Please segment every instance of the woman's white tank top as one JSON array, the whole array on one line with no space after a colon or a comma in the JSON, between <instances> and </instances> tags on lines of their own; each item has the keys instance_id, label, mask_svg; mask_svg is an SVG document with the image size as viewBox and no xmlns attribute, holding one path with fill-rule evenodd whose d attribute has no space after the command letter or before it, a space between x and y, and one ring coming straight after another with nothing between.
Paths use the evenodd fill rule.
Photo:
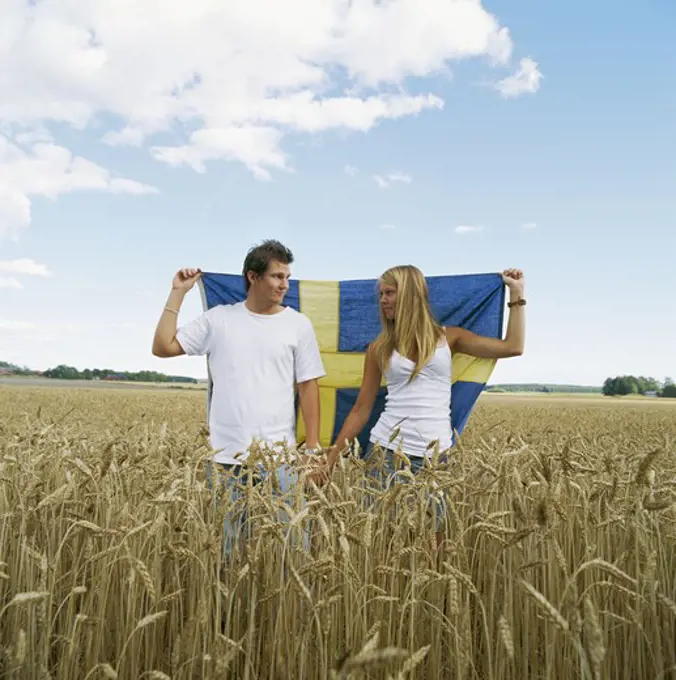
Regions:
<instances>
[{"instance_id":1,"label":"woman's white tank top","mask_svg":"<svg viewBox=\"0 0 676 680\"><path fill-rule=\"evenodd\" d=\"M385 408L370 435L370 441L391 449L400 448L408 456L432 456L434 448L432 442L438 441L440 450L444 450L452 446L451 411L452 356L448 343L440 344L432 357L413 380L408 382L415 367L414 362L394 351L388 368L385 373L387 391ZM392 439L394 431L399 430L396 438Z\"/></svg>"}]
</instances>

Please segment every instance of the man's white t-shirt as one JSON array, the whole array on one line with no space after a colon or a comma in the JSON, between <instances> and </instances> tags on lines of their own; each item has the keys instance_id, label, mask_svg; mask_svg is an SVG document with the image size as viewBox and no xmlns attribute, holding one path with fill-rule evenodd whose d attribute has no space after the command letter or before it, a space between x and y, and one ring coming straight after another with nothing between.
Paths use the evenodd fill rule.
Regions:
<instances>
[{"instance_id":1,"label":"man's white t-shirt","mask_svg":"<svg viewBox=\"0 0 676 680\"><path fill-rule=\"evenodd\" d=\"M246 459L248 448L255 439L270 444L284 443L295 446L295 385L325 375L318 345L312 324L307 316L288 307L275 314L254 314L242 303L216 306L177 330L176 338L187 355L207 355L213 386L209 423L211 444L215 451L214 460L219 463L236 464Z\"/></svg>"}]
</instances>

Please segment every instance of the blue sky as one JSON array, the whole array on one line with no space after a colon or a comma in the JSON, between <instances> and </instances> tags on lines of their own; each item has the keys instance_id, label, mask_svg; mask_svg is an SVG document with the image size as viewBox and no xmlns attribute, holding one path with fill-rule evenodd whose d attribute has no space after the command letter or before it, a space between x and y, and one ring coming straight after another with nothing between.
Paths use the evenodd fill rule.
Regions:
<instances>
[{"instance_id":1,"label":"blue sky","mask_svg":"<svg viewBox=\"0 0 676 680\"><path fill-rule=\"evenodd\" d=\"M136 370L146 368L205 377L203 359L158 360L150 355L151 337L176 268L195 265L210 271L238 272L248 246L270 236L286 242L296 254L295 277L336 279L374 277L391 264L414 263L428 275L523 268L528 284L526 355L498 363L492 382L542 381L597 384L612 374L676 375L676 317L668 310L676 283L676 54L673 49L676 6L664 0L623 7L615 3L398 0L388 6L357 2L351 12L334 0L294 0L295 14L265 0L251 1L260 10L235 16L169 2L157 28L157 3L149 2L132 18L105 0L93 12L61 11L59 3L11 1L0 10L0 26L10 27L0 50L0 358L41 369L60 363ZM201 311L196 292L186 302L181 320L188 321Z\"/></svg>"}]
</instances>

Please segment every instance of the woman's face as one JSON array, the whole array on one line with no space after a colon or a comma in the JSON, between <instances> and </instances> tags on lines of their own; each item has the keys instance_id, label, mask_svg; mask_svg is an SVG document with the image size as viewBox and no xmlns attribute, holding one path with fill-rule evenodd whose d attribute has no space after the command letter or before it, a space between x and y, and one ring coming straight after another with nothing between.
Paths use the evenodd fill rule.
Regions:
<instances>
[{"instance_id":1,"label":"woman's face","mask_svg":"<svg viewBox=\"0 0 676 680\"><path fill-rule=\"evenodd\" d=\"M387 320L391 320L395 319L397 290L395 286L379 281L379 302L384 315Z\"/></svg>"}]
</instances>

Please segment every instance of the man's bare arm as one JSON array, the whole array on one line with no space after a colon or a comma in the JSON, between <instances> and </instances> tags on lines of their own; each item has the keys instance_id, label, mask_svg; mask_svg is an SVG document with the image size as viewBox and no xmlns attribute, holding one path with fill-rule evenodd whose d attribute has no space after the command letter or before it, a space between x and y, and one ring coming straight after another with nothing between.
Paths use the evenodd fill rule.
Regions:
<instances>
[{"instance_id":1,"label":"man's bare arm","mask_svg":"<svg viewBox=\"0 0 676 680\"><path fill-rule=\"evenodd\" d=\"M176 337L178 314L185 296L201 276L201 271L197 269L181 269L175 276L172 283L172 288L165 307L158 322L153 339L152 351L153 355L163 358L179 356L185 353Z\"/></svg>"},{"instance_id":2,"label":"man's bare arm","mask_svg":"<svg viewBox=\"0 0 676 680\"><path fill-rule=\"evenodd\" d=\"M318 448L319 444L320 403L318 379L312 379L298 384L298 388L299 404L306 430L306 446L309 450Z\"/></svg>"}]
</instances>

